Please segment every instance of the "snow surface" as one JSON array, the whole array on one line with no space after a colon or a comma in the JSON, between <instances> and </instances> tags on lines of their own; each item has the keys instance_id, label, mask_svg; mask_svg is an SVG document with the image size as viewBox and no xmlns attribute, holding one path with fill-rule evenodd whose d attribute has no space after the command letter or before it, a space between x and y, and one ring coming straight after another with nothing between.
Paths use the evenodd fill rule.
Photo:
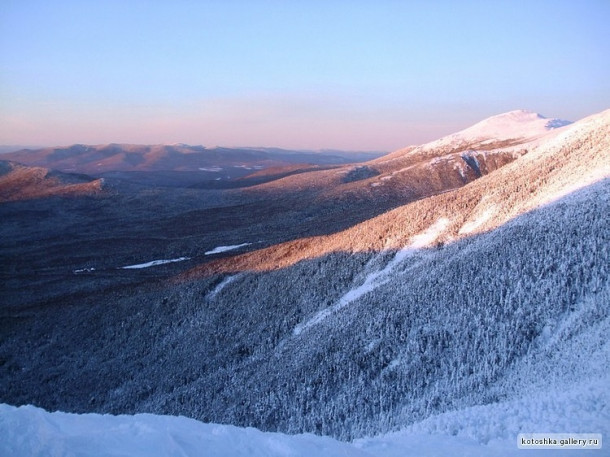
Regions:
<instances>
[{"instance_id":1,"label":"snow surface","mask_svg":"<svg viewBox=\"0 0 610 457\"><path fill-rule=\"evenodd\" d=\"M555 119L548 119L537 113L526 110L515 110L488 118L460 132L459 135L463 138L491 138L495 140L533 137L538 135L543 134L552 129L568 125L572 122Z\"/></svg>"},{"instance_id":2,"label":"snow surface","mask_svg":"<svg viewBox=\"0 0 610 457\"><path fill-rule=\"evenodd\" d=\"M514 139L525 139L534 138L545 134L554 129L563 127L572 123L571 122L558 119L549 119L537 113L526 110L516 110L490 117L484 120L479 122L468 128L443 138L438 142L449 140L476 141L489 140L498 141Z\"/></svg>"},{"instance_id":3,"label":"snow surface","mask_svg":"<svg viewBox=\"0 0 610 457\"><path fill-rule=\"evenodd\" d=\"M159 265L171 263L185 261L191 259L188 257L180 257L180 258L160 260L155 260L148 262L144 263L120 267L122 269L139 269L146 268Z\"/></svg>"},{"instance_id":4,"label":"snow surface","mask_svg":"<svg viewBox=\"0 0 610 457\"><path fill-rule=\"evenodd\" d=\"M559 385L552 389L542 389L515 400L470 407L433 416L399 431L381 436L356 440L353 444L361 449L369 451L374 455L391 457L409 455L406 445L422 446L421 451L412 455L452 455L491 456L556 455L550 450L517 449L517 438L520 433L596 433L606 437L610 431L610 376L606 375L600 379L565 386ZM610 456L610 445L604 446L602 441L602 449L578 450L577 456ZM561 450L561 455L573 455L571 451ZM430 449L430 442L435 442L436 450Z\"/></svg>"},{"instance_id":5,"label":"snow surface","mask_svg":"<svg viewBox=\"0 0 610 457\"><path fill-rule=\"evenodd\" d=\"M459 231L460 234L467 234L475 232L481 227L496 214L497 210L493 204L488 207L484 209L484 211L473 219L465 223Z\"/></svg>"},{"instance_id":6,"label":"snow surface","mask_svg":"<svg viewBox=\"0 0 610 457\"><path fill-rule=\"evenodd\" d=\"M116 416L93 414L71 414L60 412L49 413L32 406L15 407L2 404L0 408L0 456L90 456L171 457L179 456L242 457L254 457L365 456L369 454L350 445L328 438L307 434L292 436L279 433L265 433L253 428L240 428L228 425L205 424L189 418L146 414Z\"/></svg>"},{"instance_id":7,"label":"snow surface","mask_svg":"<svg viewBox=\"0 0 610 457\"><path fill-rule=\"evenodd\" d=\"M518 399L481 406L475 406L430 417L397 432L345 442L311 434L289 435L227 425L205 424L189 418L146 414L128 415L71 414L60 412L50 413L33 406L16 407L0 403L0 456L122 456L141 457L190 456L239 457L297 457L302 456L331 457L415 457L450 456L487 457L568 455L601 457L610 455L610 445L604 445L603 440L610 432L610 375L595 380L533 392ZM568 450L519 449L517 445L519 433L602 433L602 449Z\"/></svg>"},{"instance_id":8,"label":"snow surface","mask_svg":"<svg viewBox=\"0 0 610 457\"><path fill-rule=\"evenodd\" d=\"M240 274L236 274L225 277L210 293L209 292L208 298L212 299L216 297L226 286L233 282L241 276L243 276Z\"/></svg>"},{"instance_id":9,"label":"snow surface","mask_svg":"<svg viewBox=\"0 0 610 457\"><path fill-rule=\"evenodd\" d=\"M495 143L514 140L520 143L535 143L540 139L554 136L563 131L563 127L570 125L572 122L559 119L550 119L532 111L524 110L516 110L490 117L477 123L470 127L439 139L419 146L409 151L408 153L424 152L456 147L468 144L474 144L491 145ZM501 149L511 149L510 145Z\"/></svg>"},{"instance_id":10,"label":"snow surface","mask_svg":"<svg viewBox=\"0 0 610 457\"><path fill-rule=\"evenodd\" d=\"M205 251L204 255L211 255L241 248L252 244L253 243L241 243L243 244L233 245L223 246L219 246L209 251Z\"/></svg>"}]
</instances>

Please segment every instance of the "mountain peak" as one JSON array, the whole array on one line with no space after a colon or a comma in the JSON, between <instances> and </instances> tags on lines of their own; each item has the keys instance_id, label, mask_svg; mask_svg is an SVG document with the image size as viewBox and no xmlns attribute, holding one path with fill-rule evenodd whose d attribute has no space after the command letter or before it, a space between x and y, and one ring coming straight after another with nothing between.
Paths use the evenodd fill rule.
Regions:
<instances>
[{"instance_id":1,"label":"mountain peak","mask_svg":"<svg viewBox=\"0 0 610 457\"><path fill-rule=\"evenodd\" d=\"M489 117L492 118L509 117L518 119L523 118L540 118L545 119L546 117L536 112L530 110L524 109L517 109Z\"/></svg>"},{"instance_id":2,"label":"mountain peak","mask_svg":"<svg viewBox=\"0 0 610 457\"><path fill-rule=\"evenodd\" d=\"M548 118L538 113L528 110L521 109L507 112L492 116L481 121L463 130L444 138L438 141L444 142L469 142L473 143L492 139L497 141L510 140L523 140L527 141L532 140L546 134L553 129L565 126L572 123L569 121L552 118Z\"/></svg>"}]
</instances>

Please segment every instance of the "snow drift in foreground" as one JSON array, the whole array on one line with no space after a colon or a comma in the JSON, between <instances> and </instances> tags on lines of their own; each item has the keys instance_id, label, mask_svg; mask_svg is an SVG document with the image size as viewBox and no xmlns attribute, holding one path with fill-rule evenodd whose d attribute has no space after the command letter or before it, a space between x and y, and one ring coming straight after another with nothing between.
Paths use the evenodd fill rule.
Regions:
<instances>
[{"instance_id":1,"label":"snow drift in foreground","mask_svg":"<svg viewBox=\"0 0 610 457\"><path fill-rule=\"evenodd\" d=\"M331 457L460 456L476 457L491 456L549 456L549 449L518 449L518 433L596 433L607 437L610 430L610 375L597 380L578 384L569 388L533 393L520 399L444 413L412 425L399 432L362 439L349 443L311 434L289 435L227 425L206 424L189 418L146 414L116 416L93 414L50 413L32 406L15 407L0 403L0 455L39 456L110 456L155 457L168 456L261 457L306 456ZM577 456L610 456L610 445L603 448L579 450ZM575 455L568 450L562 450L560 455Z\"/></svg>"}]
</instances>

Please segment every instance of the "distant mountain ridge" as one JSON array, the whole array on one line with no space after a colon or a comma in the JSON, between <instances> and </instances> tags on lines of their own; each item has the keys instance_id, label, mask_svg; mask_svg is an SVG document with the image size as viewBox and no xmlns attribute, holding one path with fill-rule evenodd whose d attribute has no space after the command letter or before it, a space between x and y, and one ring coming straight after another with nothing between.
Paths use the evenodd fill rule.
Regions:
<instances>
[{"instance_id":1,"label":"distant mountain ridge","mask_svg":"<svg viewBox=\"0 0 610 457\"><path fill-rule=\"evenodd\" d=\"M76 144L71 146L25 150L4 154L0 158L27 165L73 173L85 173L97 177L115 178L147 185L190 186L215 189L256 186L263 192L287 191L307 188L322 192L329 196L337 193L362 198L401 202L421 198L461 186L501 167L521 156L538 141L557 132L571 122L548 118L527 110L516 110L491 117L459 132L419 146L401 149L386 155L378 152L344 152L333 150L309 151L262 147L235 148L192 146L180 143L160 145L111 144L93 145ZM347 165L356 161L358 165Z\"/></svg>"},{"instance_id":2,"label":"distant mountain ridge","mask_svg":"<svg viewBox=\"0 0 610 457\"><path fill-rule=\"evenodd\" d=\"M238 148L191 146L185 144L157 145L114 144L94 145L76 144L71 146L45 148L32 150L28 149L4 154L1 158L32 166L40 166L61 171L85 173L97 175L106 172L157 171L211 171L220 172L227 168L241 168L247 170L254 170L269 167L301 163L323 165L333 165L365 160L382 155L375 152L317 152L290 150L275 148Z\"/></svg>"},{"instance_id":3,"label":"distant mountain ridge","mask_svg":"<svg viewBox=\"0 0 610 457\"><path fill-rule=\"evenodd\" d=\"M27 167L13 162L0 160L0 203L10 201L39 199L56 196L78 196L93 195L101 193L103 188L103 179L94 179L85 175L69 174L50 170L40 167Z\"/></svg>"}]
</instances>

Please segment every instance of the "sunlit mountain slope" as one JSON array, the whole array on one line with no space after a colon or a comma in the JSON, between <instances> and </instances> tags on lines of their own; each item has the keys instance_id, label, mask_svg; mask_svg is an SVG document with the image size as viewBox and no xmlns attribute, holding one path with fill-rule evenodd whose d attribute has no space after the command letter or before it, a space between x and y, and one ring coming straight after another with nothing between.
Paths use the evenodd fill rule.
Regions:
<instances>
[{"instance_id":1,"label":"sunlit mountain slope","mask_svg":"<svg viewBox=\"0 0 610 457\"><path fill-rule=\"evenodd\" d=\"M512 423L487 435L503 438L532 422L527 400L538 392L569 386L575 392L599 379L608 379L610 315L609 227L606 216L610 210L610 110L549 132L530 136L526 154L517 153L512 161L456 188L413 201L338 231L323 227L319 236L304 235L288 242L260 244L264 228L280 221L262 213L248 213L248 203L239 207L239 217L262 231L234 229L224 242L199 240L193 230L199 219L173 219L192 223L171 224L172 245L181 248L194 240L202 243L199 255L172 250L162 256L142 251L142 258L104 270L71 275L74 284L104 284L103 293L65 294L46 302L3 308L4 338L0 347L0 372L6 389L0 401L75 412L154 413L185 415L205 421L293 433L312 432L344 439L362 438L422 424L451 433L453 412L466 411L465 421L473 421L477 406L495 411L502 402L520 412ZM361 189L381 189L371 185L380 175L346 181L334 174L333 189L320 191L309 203L340 195L340 185L355 187L340 198L366 196ZM297 202L299 181L312 187L311 172L282 178L247 192L290 191ZM150 280L124 265L171 267L172 276L151 273ZM284 226L297 233L302 221L297 211L284 213ZM601 424L608 411L602 407L590 417L590 424ZM568 402L559 402L557 417L570 414ZM442 150L437 157L416 159L429 162L456 153ZM470 436L483 442L487 438L474 432ZM414 148L400 154L407 161ZM313 205L309 211L322 211L323 207ZM118 282L130 277L140 282Z\"/></svg>"},{"instance_id":2,"label":"sunlit mountain slope","mask_svg":"<svg viewBox=\"0 0 610 457\"><path fill-rule=\"evenodd\" d=\"M78 196L99 194L103 187L103 179L95 180L86 176L53 172L47 169L39 167L28 167L6 161L0 161L0 202L26 200L56 196Z\"/></svg>"}]
</instances>

